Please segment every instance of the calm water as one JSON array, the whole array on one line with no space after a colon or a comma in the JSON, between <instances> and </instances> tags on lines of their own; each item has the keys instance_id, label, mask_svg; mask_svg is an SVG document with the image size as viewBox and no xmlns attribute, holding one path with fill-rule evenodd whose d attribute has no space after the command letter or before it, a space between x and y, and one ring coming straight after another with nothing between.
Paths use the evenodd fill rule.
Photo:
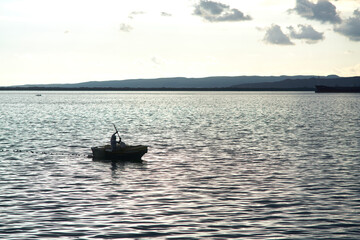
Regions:
<instances>
[{"instance_id":1,"label":"calm water","mask_svg":"<svg viewBox=\"0 0 360 240\"><path fill-rule=\"evenodd\" d=\"M140 239L318 239L360 239L360 94L318 94L307 92L43 92L41 97L36 96L37 92L0 92L0 239L115 239L119 238ZM149 152L143 157L144 163L120 163L112 167L110 163L92 161L87 155L91 153L90 147L108 143L113 130L112 122L116 124L124 141L129 144L149 145Z\"/></svg>"}]
</instances>

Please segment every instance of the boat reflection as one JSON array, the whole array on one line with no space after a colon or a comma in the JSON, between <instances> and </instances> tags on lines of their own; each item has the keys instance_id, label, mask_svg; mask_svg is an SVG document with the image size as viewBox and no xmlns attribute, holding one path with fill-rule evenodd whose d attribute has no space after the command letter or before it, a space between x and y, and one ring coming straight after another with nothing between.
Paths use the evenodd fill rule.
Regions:
<instances>
[{"instance_id":1,"label":"boat reflection","mask_svg":"<svg viewBox=\"0 0 360 240\"><path fill-rule=\"evenodd\" d=\"M110 168L113 172L120 170L120 171L124 171L129 168L143 168L145 165L146 167L146 161L139 159L135 161L133 160L120 160L122 161L116 160L97 159L95 159L93 157L93 161L103 163L107 165L111 165Z\"/></svg>"}]
</instances>

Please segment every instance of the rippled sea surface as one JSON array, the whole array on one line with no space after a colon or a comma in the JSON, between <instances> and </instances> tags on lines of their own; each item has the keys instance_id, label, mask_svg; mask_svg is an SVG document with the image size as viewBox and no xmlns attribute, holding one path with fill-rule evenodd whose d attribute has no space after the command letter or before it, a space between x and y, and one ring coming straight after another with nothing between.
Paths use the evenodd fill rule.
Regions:
<instances>
[{"instance_id":1,"label":"rippled sea surface","mask_svg":"<svg viewBox=\"0 0 360 240\"><path fill-rule=\"evenodd\" d=\"M316 94L312 92L41 92L42 96L36 96L37 92L0 92L0 239L119 239L283 239L360 239L360 94ZM149 145L149 152L143 157L143 163L120 162L116 164L94 161L86 156L91 153L90 147L107 144L114 130L112 124L116 123L123 140L128 144Z\"/></svg>"}]
</instances>

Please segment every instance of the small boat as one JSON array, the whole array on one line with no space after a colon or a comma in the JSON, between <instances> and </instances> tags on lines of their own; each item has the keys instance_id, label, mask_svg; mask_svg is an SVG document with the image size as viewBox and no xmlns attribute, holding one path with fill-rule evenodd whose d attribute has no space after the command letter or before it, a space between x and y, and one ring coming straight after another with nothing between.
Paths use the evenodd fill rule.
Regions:
<instances>
[{"instance_id":1,"label":"small boat","mask_svg":"<svg viewBox=\"0 0 360 240\"><path fill-rule=\"evenodd\" d=\"M104 146L97 147L93 147L91 148L93 155L93 159L98 160L119 160L140 161L142 156L146 153L147 153L148 147L146 146L141 145L133 146L126 145L125 147L119 147L114 151L113 152L110 145L106 145Z\"/></svg>"}]
</instances>

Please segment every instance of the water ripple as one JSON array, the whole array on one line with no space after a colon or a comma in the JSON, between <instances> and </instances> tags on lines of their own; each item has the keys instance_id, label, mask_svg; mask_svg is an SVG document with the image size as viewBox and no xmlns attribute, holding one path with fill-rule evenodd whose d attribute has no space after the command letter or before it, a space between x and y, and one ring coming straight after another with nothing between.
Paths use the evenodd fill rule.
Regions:
<instances>
[{"instance_id":1,"label":"water ripple","mask_svg":"<svg viewBox=\"0 0 360 240\"><path fill-rule=\"evenodd\" d=\"M360 96L355 94L320 95L312 93L190 92L45 92L40 99L32 92L1 92L0 97L0 190L0 239L45 239L50 238L77 239L150 239L359 239L360 230L360 150ZM130 144L145 144L151 146L142 163L123 162L115 164L93 161L87 158L91 146L107 143L112 133L112 122L117 124L124 141Z\"/></svg>"}]
</instances>

